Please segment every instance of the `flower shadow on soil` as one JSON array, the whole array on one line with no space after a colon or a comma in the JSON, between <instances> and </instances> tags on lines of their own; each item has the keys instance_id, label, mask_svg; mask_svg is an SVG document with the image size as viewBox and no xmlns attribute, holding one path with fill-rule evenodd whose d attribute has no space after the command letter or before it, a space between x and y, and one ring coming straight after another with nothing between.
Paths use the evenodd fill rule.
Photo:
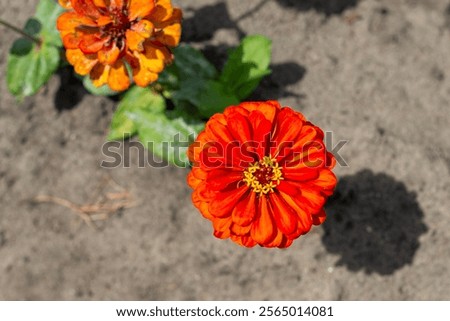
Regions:
<instances>
[{"instance_id":1,"label":"flower shadow on soil","mask_svg":"<svg viewBox=\"0 0 450 321\"><path fill-rule=\"evenodd\" d=\"M326 16L337 15L342 14L344 11L357 5L359 0L276 0L279 4L285 7L295 9L301 11L308 11L312 9L325 14Z\"/></svg>"},{"instance_id":2,"label":"flower shadow on soil","mask_svg":"<svg viewBox=\"0 0 450 321\"><path fill-rule=\"evenodd\" d=\"M60 79L60 85L55 95L54 100L54 105L56 109L60 112L73 109L80 103L84 95L88 94L87 90L83 86L82 82L74 74L73 67L63 67L58 70L57 74Z\"/></svg>"},{"instance_id":3,"label":"flower shadow on soil","mask_svg":"<svg viewBox=\"0 0 450 321\"><path fill-rule=\"evenodd\" d=\"M415 193L407 190L404 184L385 174L375 174L367 169L356 174L340 179L336 192L327 205L327 219L323 226L325 232L321 240L328 251L341 256L337 264L346 266L349 270L354 271L364 270L368 274L376 272L381 275L388 275L408 264L412 263L414 256L420 245L419 237L428 230L423 221L423 213L416 199Z\"/></svg>"}]
</instances>

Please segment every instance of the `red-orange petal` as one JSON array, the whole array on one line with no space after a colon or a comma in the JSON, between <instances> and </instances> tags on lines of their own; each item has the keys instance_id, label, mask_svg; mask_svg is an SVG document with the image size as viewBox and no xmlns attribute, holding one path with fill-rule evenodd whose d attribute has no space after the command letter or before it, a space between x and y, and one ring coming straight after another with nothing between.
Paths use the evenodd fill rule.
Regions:
<instances>
[{"instance_id":1,"label":"red-orange petal","mask_svg":"<svg viewBox=\"0 0 450 321\"><path fill-rule=\"evenodd\" d=\"M224 189L231 184L238 186L238 182L242 180L244 176L242 171L233 171L221 169L215 169L210 171L207 175L207 181L208 187L215 191L219 191Z\"/></svg>"},{"instance_id":2,"label":"red-orange petal","mask_svg":"<svg viewBox=\"0 0 450 321\"><path fill-rule=\"evenodd\" d=\"M255 216L256 212L256 193L250 192L249 196L243 199L237 204L232 213L232 218L233 222L240 226L249 226L252 222Z\"/></svg>"},{"instance_id":3,"label":"red-orange petal","mask_svg":"<svg viewBox=\"0 0 450 321\"><path fill-rule=\"evenodd\" d=\"M243 236L231 235L230 238L236 243L242 246L248 247L249 248L254 247L257 243L249 236Z\"/></svg>"},{"instance_id":4,"label":"red-orange petal","mask_svg":"<svg viewBox=\"0 0 450 321\"><path fill-rule=\"evenodd\" d=\"M214 200L213 199L209 205L209 211L213 216L221 218L228 217L232 215L232 211L235 206L241 199L248 190L247 186L242 186L242 187L226 192L219 192Z\"/></svg>"},{"instance_id":5,"label":"red-orange petal","mask_svg":"<svg viewBox=\"0 0 450 321\"><path fill-rule=\"evenodd\" d=\"M312 216L313 224L315 225L319 225L325 222L326 218L326 214L324 210L322 209L320 212Z\"/></svg>"},{"instance_id":6,"label":"red-orange petal","mask_svg":"<svg viewBox=\"0 0 450 321\"><path fill-rule=\"evenodd\" d=\"M234 113L228 116L228 129L233 138L241 143L245 143L252 140L252 130L247 118L242 115L243 114L238 113Z\"/></svg>"},{"instance_id":7,"label":"red-orange petal","mask_svg":"<svg viewBox=\"0 0 450 321\"><path fill-rule=\"evenodd\" d=\"M229 218L220 219L222 218L217 218L213 220L214 234L217 238L225 239L229 238L231 234L230 228L233 221Z\"/></svg>"},{"instance_id":8,"label":"red-orange petal","mask_svg":"<svg viewBox=\"0 0 450 321\"><path fill-rule=\"evenodd\" d=\"M300 201L298 198L293 197L288 194L281 192L281 196L286 203L293 209L296 214L297 218L297 226L298 224L297 236L304 234L310 230L311 229L312 221L312 217L311 213L306 211L299 205Z\"/></svg>"},{"instance_id":9,"label":"red-orange petal","mask_svg":"<svg viewBox=\"0 0 450 321\"><path fill-rule=\"evenodd\" d=\"M269 197L270 202L274 218L278 228L282 233L288 236L294 233L297 229L297 221L296 214L292 208L287 204L284 201L277 193L271 193Z\"/></svg>"},{"instance_id":10,"label":"red-orange petal","mask_svg":"<svg viewBox=\"0 0 450 321\"><path fill-rule=\"evenodd\" d=\"M251 236L258 244L263 245L272 242L277 235L277 229L266 197L260 197L258 207L258 216L252 225Z\"/></svg>"}]
</instances>

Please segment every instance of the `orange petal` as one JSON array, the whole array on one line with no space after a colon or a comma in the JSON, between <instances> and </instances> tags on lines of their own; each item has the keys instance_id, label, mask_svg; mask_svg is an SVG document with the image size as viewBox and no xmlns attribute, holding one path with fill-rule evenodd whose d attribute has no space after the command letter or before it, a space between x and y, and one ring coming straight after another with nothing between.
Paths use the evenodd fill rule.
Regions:
<instances>
[{"instance_id":1,"label":"orange petal","mask_svg":"<svg viewBox=\"0 0 450 321\"><path fill-rule=\"evenodd\" d=\"M132 25L131 30L138 32L142 37L147 38L151 37L152 33L153 33L154 27L153 23L148 20L144 19L143 19L138 22Z\"/></svg>"},{"instance_id":2,"label":"orange petal","mask_svg":"<svg viewBox=\"0 0 450 321\"><path fill-rule=\"evenodd\" d=\"M109 4L109 1L107 0L93 0L93 1L95 5L96 6L100 8L107 8Z\"/></svg>"},{"instance_id":3,"label":"orange petal","mask_svg":"<svg viewBox=\"0 0 450 321\"><path fill-rule=\"evenodd\" d=\"M133 51L137 51L142 52L144 49L143 42L147 39L144 37L139 33L132 30L127 30L126 33L126 43L129 49Z\"/></svg>"},{"instance_id":4,"label":"orange petal","mask_svg":"<svg viewBox=\"0 0 450 321\"><path fill-rule=\"evenodd\" d=\"M263 245L272 242L277 235L277 229L273 220L272 214L269 206L267 198L264 196L259 198L259 204L258 209L259 213L258 217L255 221L252 226L251 232L251 236L258 244Z\"/></svg>"},{"instance_id":5,"label":"orange petal","mask_svg":"<svg viewBox=\"0 0 450 321\"><path fill-rule=\"evenodd\" d=\"M179 43L181 36L181 24L179 23L175 23L162 29L156 36L156 40L170 47L176 47Z\"/></svg>"},{"instance_id":6,"label":"orange petal","mask_svg":"<svg viewBox=\"0 0 450 321\"><path fill-rule=\"evenodd\" d=\"M98 20L97 18L97 25L100 26L104 26L108 25L108 24L113 22L112 18L109 16L101 16L101 18L100 16Z\"/></svg>"},{"instance_id":7,"label":"orange petal","mask_svg":"<svg viewBox=\"0 0 450 321\"><path fill-rule=\"evenodd\" d=\"M70 9L72 8L71 1L69 0L58 0L59 3L62 7L66 9Z\"/></svg>"},{"instance_id":8,"label":"orange petal","mask_svg":"<svg viewBox=\"0 0 450 321\"><path fill-rule=\"evenodd\" d=\"M130 64L132 68L133 72L133 78L135 82L138 86L145 87L154 82L158 79L158 73L153 72L146 68L146 62L148 65L148 62L143 54L137 54L138 58L134 57L127 56L127 60Z\"/></svg>"},{"instance_id":9,"label":"orange petal","mask_svg":"<svg viewBox=\"0 0 450 321\"><path fill-rule=\"evenodd\" d=\"M98 61L95 55L85 55L81 50L77 49L70 49L66 50L66 57L69 63L74 66L75 72L83 76L88 74L97 63Z\"/></svg>"},{"instance_id":10,"label":"orange petal","mask_svg":"<svg viewBox=\"0 0 450 321\"><path fill-rule=\"evenodd\" d=\"M170 0L156 0L156 6L150 15L152 21L157 21L161 22L167 20L172 16L173 12L173 8Z\"/></svg>"},{"instance_id":11,"label":"orange petal","mask_svg":"<svg viewBox=\"0 0 450 321\"><path fill-rule=\"evenodd\" d=\"M83 35L81 40L79 44L79 48L85 53L87 54L91 54L99 52L110 39L108 37L102 38L100 38L99 34L93 34L89 35Z\"/></svg>"},{"instance_id":12,"label":"orange petal","mask_svg":"<svg viewBox=\"0 0 450 321\"><path fill-rule=\"evenodd\" d=\"M169 49L164 46L154 45L151 41L147 41L144 43L145 51L146 55L151 58L161 60L165 63L171 63L173 60L173 55L170 51Z\"/></svg>"},{"instance_id":13,"label":"orange petal","mask_svg":"<svg viewBox=\"0 0 450 321\"><path fill-rule=\"evenodd\" d=\"M128 16L131 21L135 20L137 18L142 18L150 14L150 12L154 9L155 5L154 1L150 0L129 0L129 14Z\"/></svg>"},{"instance_id":14,"label":"orange petal","mask_svg":"<svg viewBox=\"0 0 450 321\"><path fill-rule=\"evenodd\" d=\"M112 0L108 1L110 2L110 8L115 9L115 8L119 8L122 9L124 5L124 4L123 0Z\"/></svg>"},{"instance_id":15,"label":"orange petal","mask_svg":"<svg viewBox=\"0 0 450 321\"><path fill-rule=\"evenodd\" d=\"M75 11L79 14L84 16L88 16L96 19L100 17L100 13L97 7L94 3L93 0L71 0L72 5Z\"/></svg>"},{"instance_id":16,"label":"orange petal","mask_svg":"<svg viewBox=\"0 0 450 321\"><path fill-rule=\"evenodd\" d=\"M130 84L130 79L125 65L123 61L119 59L111 68L111 69L108 80L108 84L112 90L117 91L123 91L129 88Z\"/></svg>"},{"instance_id":17,"label":"orange petal","mask_svg":"<svg viewBox=\"0 0 450 321\"><path fill-rule=\"evenodd\" d=\"M99 64L97 64L92 70L90 74L91 79L95 87L100 87L108 83L108 80L111 67L107 65Z\"/></svg>"},{"instance_id":18,"label":"orange petal","mask_svg":"<svg viewBox=\"0 0 450 321\"><path fill-rule=\"evenodd\" d=\"M98 58L101 63L105 64L112 65L117 61L119 57L121 52L119 48L117 47L115 43L114 42L112 46L108 48L104 48L98 52Z\"/></svg>"},{"instance_id":19,"label":"orange petal","mask_svg":"<svg viewBox=\"0 0 450 321\"><path fill-rule=\"evenodd\" d=\"M64 12L57 20L57 29L61 31L70 31L74 32L76 27L85 26L89 26L94 27L97 25L96 22L88 17L79 14L75 12Z\"/></svg>"},{"instance_id":20,"label":"orange petal","mask_svg":"<svg viewBox=\"0 0 450 321\"><path fill-rule=\"evenodd\" d=\"M79 45L82 39L82 35L79 33L69 33L63 36L62 34L62 39L64 47L67 49L78 49L79 47Z\"/></svg>"}]
</instances>

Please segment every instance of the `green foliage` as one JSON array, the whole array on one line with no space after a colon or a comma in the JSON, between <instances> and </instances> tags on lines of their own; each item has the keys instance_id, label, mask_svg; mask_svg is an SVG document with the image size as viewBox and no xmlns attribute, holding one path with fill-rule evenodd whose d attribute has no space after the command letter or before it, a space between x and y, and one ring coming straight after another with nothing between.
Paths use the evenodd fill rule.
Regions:
<instances>
[{"instance_id":1,"label":"green foliage","mask_svg":"<svg viewBox=\"0 0 450 321\"><path fill-rule=\"evenodd\" d=\"M234 50L230 55L220 77L220 80L228 90L232 91L240 100L247 98L256 88L261 80L272 71L269 68L271 57L271 41L265 37L258 35L246 37L242 42L239 47Z\"/></svg>"},{"instance_id":2,"label":"green foliage","mask_svg":"<svg viewBox=\"0 0 450 321\"><path fill-rule=\"evenodd\" d=\"M24 28L24 32L28 34L30 38L21 38L15 41L9 53L7 72L7 81L8 87L11 93L20 99L35 94L49 79L58 68L60 61L60 53L58 48L61 44L59 34L55 27L57 17L61 14L62 9L55 1L49 0L40 0L35 17L28 20ZM31 38L38 40L39 44Z\"/></svg>"},{"instance_id":3,"label":"green foliage","mask_svg":"<svg viewBox=\"0 0 450 321\"><path fill-rule=\"evenodd\" d=\"M65 10L59 5L57 1L53 0L40 0L36 10L35 18L41 23L42 28L39 35L44 43L53 45L59 47L63 46L62 45L60 34L56 27L56 22L58 18Z\"/></svg>"},{"instance_id":4,"label":"green foliage","mask_svg":"<svg viewBox=\"0 0 450 321\"><path fill-rule=\"evenodd\" d=\"M136 122L128 116L132 114L136 111L139 110L149 113L158 114L163 113L166 108L166 103L163 97L148 88L135 87L130 88L123 97L112 119L110 131L108 137L109 140L120 140L128 138L137 134L138 130Z\"/></svg>"},{"instance_id":5,"label":"green foliage","mask_svg":"<svg viewBox=\"0 0 450 321\"><path fill-rule=\"evenodd\" d=\"M177 112L170 112L166 111L166 102L163 96L147 88L133 87L125 94L118 107L113 117L110 132L108 138L111 140L119 140L138 135L140 141L156 155L169 162L178 166L184 167L188 165L188 161L186 152L189 144L202 128L203 123L199 122L195 123L192 118L187 117L181 113Z\"/></svg>"},{"instance_id":6,"label":"green foliage","mask_svg":"<svg viewBox=\"0 0 450 321\"><path fill-rule=\"evenodd\" d=\"M111 89L108 85L104 85L99 87L94 86L91 79L89 75L82 77L77 75L82 81L84 88L90 93L94 95L101 96L114 96L119 94L119 92L117 92Z\"/></svg>"},{"instance_id":7,"label":"green foliage","mask_svg":"<svg viewBox=\"0 0 450 321\"><path fill-rule=\"evenodd\" d=\"M201 52L187 45L182 45L174 50L175 62L160 75L158 83L154 87L159 93L151 90L135 87L129 90L123 97L113 118L109 135L109 140L119 140L137 135L142 143L150 149L153 153L175 165L187 167L188 161L186 154L189 143L204 127L204 120L216 113L222 112L228 106L235 105L252 93L264 76L270 73L269 67L271 52L271 41L262 36L251 36L244 39L239 47L232 51L223 71L219 73L213 65L205 58ZM171 106L167 111L166 100L170 100Z\"/></svg>"}]
</instances>

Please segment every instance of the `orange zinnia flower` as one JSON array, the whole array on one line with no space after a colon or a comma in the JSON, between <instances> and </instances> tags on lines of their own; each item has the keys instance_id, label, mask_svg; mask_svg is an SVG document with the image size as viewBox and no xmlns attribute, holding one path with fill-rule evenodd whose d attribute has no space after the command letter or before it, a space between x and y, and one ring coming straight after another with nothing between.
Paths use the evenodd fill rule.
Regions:
<instances>
[{"instance_id":1,"label":"orange zinnia flower","mask_svg":"<svg viewBox=\"0 0 450 321\"><path fill-rule=\"evenodd\" d=\"M74 66L76 72L83 76L89 74L95 86L109 85L113 90L120 91L127 89L130 85L130 78L127 65L132 69L132 77L137 85L144 87L157 80L158 75L173 58L170 48L178 45L181 32L181 22L182 14L180 9L173 8L170 0L58 0L64 8L71 10L62 14L58 19L57 27L61 34L66 51L67 60Z\"/></svg>"},{"instance_id":2,"label":"orange zinnia flower","mask_svg":"<svg viewBox=\"0 0 450 321\"><path fill-rule=\"evenodd\" d=\"M208 122L205 129L189 148L189 157L194 166L188 177L188 183L194 190L192 197L194 205L200 210L204 217L212 221L215 236L222 239L231 238L234 242L247 247L259 246L283 248L290 246L294 239L308 232L313 224L318 225L324 222L326 216L323 207L327 197L332 194L336 184L336 178L331 170L335 164L335 159L326 149L323 141L324 135L321 129L308 122L303 115L287 107L282 108L276 101L244 103L237 106L228 107L223 114L216 114Z\"/></svg>"}]
</instances>

